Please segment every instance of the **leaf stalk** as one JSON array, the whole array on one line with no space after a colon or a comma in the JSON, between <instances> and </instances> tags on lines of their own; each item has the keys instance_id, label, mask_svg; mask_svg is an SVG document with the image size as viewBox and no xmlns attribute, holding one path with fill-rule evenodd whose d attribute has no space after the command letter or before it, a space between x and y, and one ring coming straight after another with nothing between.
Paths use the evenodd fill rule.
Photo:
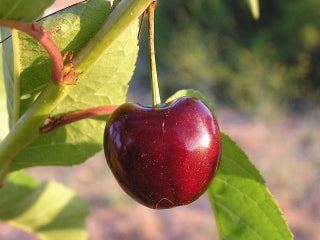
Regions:
<instances>
[{"instance_id":1,"label":"leaf stalk","mask_svg":"<svg viewBox=\"0 0 320 240\"><path fill-rule=\"evenodd\" d=\"M49 117L46 122L44 126L40 128L40 132L43 133L48 133L53 131L68 124L88 118L90 118L98 116L103 116L111 114L118 106L114 106L110 105L111 106L101 106L99 107L82 110L71 113L66 114L58 118L55 118Z\"/></svg>"},{"instance_id":2,"label":"leaf stalk","mask_svg":"<svg viewBox=\"0 0 320 240\"><path fill-rule=\"evenodd\" d=\"M59 85L63 85L63 73L64 63L63 58L58 48L55 43L54 43L50 32L44 31L43 27L35 23L28 23L12 20L0 20L0 26L4 26L24 32L32 37L42 45L48 53L52 63L52 79L55 84ZM13 39L14 44L14 38L17 37L14 30L12 33ZM14 46L16 52L20 46Z\"/></svg>"},{"instance_id":3,"label":"leaf stalk","mask_svg":"<svg viewBox=\"0 0 320 240\"><path fill-rule=\"evenodd\" d=\"M48 81L48 85L29 109L24 113L13 127L7 136L0 144L0 179L4 179L11 162L18 153L40 135L40 129L43 125L45 121L58 104L66 97L74 85L66 86L58 86L52 83L52 81ZM74 62L75 71L83 73L79 77L79 81L99 59L103 54L122 33L144 12L153 0L122 0L120 4L115 8L106 21L97 32L74 58ZM0 25L10 27L15 27L13 26L8 26L8 20L0 20ZM30 29L30 24L26 25L22 24Z\"/></svg>"}]
</instances>

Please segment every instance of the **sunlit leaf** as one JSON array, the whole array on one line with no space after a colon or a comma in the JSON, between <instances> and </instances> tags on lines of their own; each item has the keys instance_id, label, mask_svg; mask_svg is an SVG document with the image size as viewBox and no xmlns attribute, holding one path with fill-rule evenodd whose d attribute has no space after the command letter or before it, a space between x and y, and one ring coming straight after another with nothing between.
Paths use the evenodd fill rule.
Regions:
<instances>
[{"instance_id":1,"label":"sunlit leaf","mask_svg":"<svg viewBox=\"0 0 320 240\"><path fill-rule=\"evenodd\" d=\"M2 57L2 46L0 43L0 120L1 124L0 129L0 141L5 137L8 132L8 115L6 105L6 94L4 86L3 71L2 60L1 55ZM0 35L0 40L1 38L1 33Z\"/></svg>"},{"instance_id":2,"label":"sunlit leaf","mask_svg":"<svg viewBox=\"0 0 320 240\"><path fill-rule=\"evenodd\" d=\"M137 41L138 23L137 21L127 29L105 53L101 59L94 65L86 75L82 75L81 81L74 87L72 91L55 110L52 114L57 115L70 111L78 110L103 105L120 104L125 101L129 82L134 70L138 50ZM39 137L16 156L12 165L12 170L39 165L71 165L81 163L102 149L103 132L106 118L84 120ZM45 29L49 31L59 30L53 36L55 42L62 52L71 51L76 54L88 41L106 19L112 10L108 1L102 0L92 0L85 3L78 4L49 17L42 22ZM20 46L21 86L21 114L27 110L46 84L51 75L51 64L46 52L32 39L25 34L19 33ZM12 105L13 98L11 89L12 83L9 70L5 79L8 91L8 106ZM10 39L5 49L6 61L10 68L12 64L10 44ZM9 108L9 112L13 110Z\"/></svg>"},{"instance_id":3,"label":"sunlit leaf","mask_svg":"<svg viewBox=\"0 0 320 240\"><path fill-rule=\"evenodd\" d=\"M253 14L254 19L259 19L260 15L259 2L259 0L247 0L250 8L251 10L252 16Z\"/></svg>"},{"instance_id":4,"label":"sunlit leaf","mask_svg":"<svg viewBox=\"0 0 320 240\"><path fill-rule=\"evenodd\" d=\"M17 20L27 22L31 22L35 20L35 19L43 14L44 10L54 3L54 0L0 0L0 19L13 20Z\"/></svg>"},{"instance_id":5,"label":"sunlit leaf","mask_svg":"<svg viewBox=\"0 0 320 240\"><path fill-rule=\"evenodd\" d=\"M293 237L281 212L267 188L265 182L260 174L245 154L226 134L222 133L222 155L219 170L207 192L209 196L215 216L221 239L229 239L246 240L250 239L273 240L277 239L286 240L291 240ZM172 99L186 95L198 98L207 102L203 96L199 95L201 93L190 90L181 90L170 98ZM211 105L207 104L212 109Z\"/></svg>"}]
</instances>

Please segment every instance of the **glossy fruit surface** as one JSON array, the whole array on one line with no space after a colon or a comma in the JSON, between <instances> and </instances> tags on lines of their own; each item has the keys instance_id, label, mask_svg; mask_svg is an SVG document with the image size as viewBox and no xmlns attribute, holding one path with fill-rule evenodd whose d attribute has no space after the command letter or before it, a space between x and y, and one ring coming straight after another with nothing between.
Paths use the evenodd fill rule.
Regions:
<instances>
[{"instance_id":1,"label":"glossy fruit surface","mask_svg":"<svg viewBox=\"0 0 320 240\"><path fill-rule=\"evenodd\" d=\"M184 97L157 108L129 103L122 104L111 116L107 124L104 137L104 148L107 162L119 184L134 199L147 207L159 209L168 208L187 204L194 201L206 190L218 167L221 153L221 142L218 124L213 114L206 105L197 99L189 97Z\"/></svg>"}]
</instances>

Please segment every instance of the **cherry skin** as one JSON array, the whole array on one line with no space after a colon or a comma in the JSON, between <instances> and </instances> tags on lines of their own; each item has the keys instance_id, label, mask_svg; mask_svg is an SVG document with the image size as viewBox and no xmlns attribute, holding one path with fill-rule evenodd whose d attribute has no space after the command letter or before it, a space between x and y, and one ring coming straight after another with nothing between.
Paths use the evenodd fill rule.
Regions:
<instances>
[{"instance_id":1,"label":"cherry skin","mask_svg":"<svg viewBox=\"0 0 320 240\"><path fill-rule=\"evenodd\" d=\"M107 123L104 138L104 149L107 162L116 179L125 192L137 201L148 207L158 209L170 208L190 203L197 199L205 192L216 172L219 164L221 152L221 139L218 124L213 114L207 106L199 100L191 97L183 97L158 108L130 103L123 104L113 113Z\"/></svg>"}]
</instances>

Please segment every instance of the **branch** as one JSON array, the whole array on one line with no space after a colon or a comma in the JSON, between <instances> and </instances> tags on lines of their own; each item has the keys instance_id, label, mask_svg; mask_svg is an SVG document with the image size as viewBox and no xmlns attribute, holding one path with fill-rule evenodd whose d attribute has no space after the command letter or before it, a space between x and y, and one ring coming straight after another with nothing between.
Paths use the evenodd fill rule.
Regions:
<instances>
[{"instance_id":1,"label":"branch","mask_svg":"<svg viewBox=\"0 0 320 240\"><path fill-rule=\"evenodd\" d=\"M74 87L74 85L63 84L62 86L58 86L49 80L47 87L42 92L35 102L28 109L13 127L10 132L0 144L0 179L6 175L7 166L8 166L18 153L41 134L39 129L50 114L56 107L70 92ZM105 22L97 32L80 51L74 58L75 72L83 73L79 77L84 76L103 54L122 33L128 27L143 13L153 0L122 0L120 4L116 7ZM0 20L0 25L8 24L9 21Z\"/></svg>"},{"instance_id":2,"label":"branch","mask_svg":"<svg viewBox=\"0 0 320 240\"><path fill-rule=\"evenodd\" d=\"M79 111L68 114L66 114L58 118L54 118L50 117L47 119L44 126L40 128L40 132L43 133L48 133L56 129L71 123L84 119L93 117L98 116L108 115L112 113L118 106L102 106L94 108Z\"/></svg>"},{"instance_id":3,"label":"branch","mask_svg":"<svg viewBox=\"0 0 320 240\"><path fill-rule=\"evenodd\" d=\"M64 66L64 61L62 56L58 48L54 42L51 33L44 31L43 27L35 23L27 23L18 21L10 20L0 20L0 26L8 27L12 29L16 29L20 31L24 32L32 37L40 43L45 49L47 51L52 62L52 78L53 82L57 85L62 85L63 83L64 74L63 70Z\"/></svg>"}]
</instances>

